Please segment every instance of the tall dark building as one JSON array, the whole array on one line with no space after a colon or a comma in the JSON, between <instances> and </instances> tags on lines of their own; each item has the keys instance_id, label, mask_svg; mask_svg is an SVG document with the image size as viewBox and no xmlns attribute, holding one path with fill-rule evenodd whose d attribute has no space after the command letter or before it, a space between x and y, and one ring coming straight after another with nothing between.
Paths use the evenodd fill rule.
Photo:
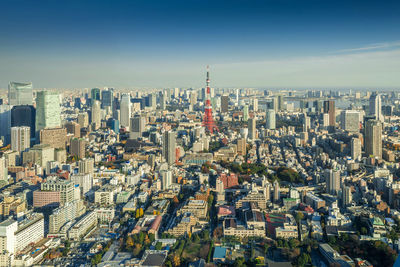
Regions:
<instances>
[{"instance_id":1,"label":"tall dark building","mask_svg":"<svg viewBox=\"0 0 400 267\"><path fill-rule=\"evenodd\" d=\"M106 107L110 107L111 109L113 102L113 91L111 88L107 90L103 90L101 93L101 106L104 110Z\"/></svg>"},{"instance_id":2,"label":"tall dark building","mask_svg":"<svg viewBox=\"0 0 400 267\"><path fill-rule=\"evenodd\" d=\"M94 88L92 89L91 90L91 103L94 103L95 99L96 100L100 101L101 99L100 93L100 89L98 88Z\"/></svg>"},{"instance_id":3,"label":"tall dark building","mask_svg":"<svg viewBox=\"0 0 400 267\"><path fill-rule=\"evenodd\" d=\"M335 101L333 100L326 100L325 102L324 100L324 104L323 108L324 112L325 113L329 114L329 126L335 126L336 122L335 107Z\"/></svg>"},{"instance_id":4,"label":"tall dark building","mask_svg":"<svg viewBox=\"0 0 400 267\"><path fill-rule=\"evenodd\" d=\"M228 112L229 108L229 96L224 95L222 96L221 97L221 112L224 113Z\"/></svg>"},{"instance_id":5,"label":"tall dark building","mask_svg":"<svg viewBox=\"0 0 400 267\"><path fill-rule=\"evenodd\" d=\"M35 125L36 111L34 107L30 105L23 105L19 106L14 106L11 111L11 127L20 126L26 126L30 127L30 132L32 139L35 135Z\"/></svg>"}]
</instances>

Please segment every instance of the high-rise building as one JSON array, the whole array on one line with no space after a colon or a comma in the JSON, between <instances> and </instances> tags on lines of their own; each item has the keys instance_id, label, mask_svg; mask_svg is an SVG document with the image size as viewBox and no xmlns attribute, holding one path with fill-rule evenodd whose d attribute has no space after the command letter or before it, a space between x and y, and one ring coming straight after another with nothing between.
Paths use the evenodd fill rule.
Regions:
<instances>
[{"instance_id":1,"label":"high-rise building","mask_svg":"<svg viewBox=\"0 0 400 267\"><path fill-rule=\"evenodd\" d=\"M91 90L91 102L93 105L93 102L97 100L98 101L102 100L101 99L101 93L99 88L94 88L92 89Z\"/></svg>"},{"instance_id":2,"label":"high-rise building","mask_svg":"<svg viewBox=\"0 0 400 267\"><path fill-rule=\"evenodd\" d=\"M11 125L11 106L9 105L0 105L0 126L1 124L0 131L0 141L4 142L3 143L3 145L6 145L10 143L11 141L10 131Z\"/></svg>"},{"instance_id":3,"label":"high-rise building","mask_svg":"<svg viewBox=\"0 0 400 267\"><path fill-rule=\"evenodd\" d=\"M222 95L221 98L221 113L227 113L229 110L229 96L226 95Z\"/></svg>"},{"instance_id":4,"label":"high-rise building","mask_svg":"<svg viewBox=\"0 0 400 267\"><path fill-rule=\"evenodd\" d=\"M0 181L2 181L7 180L8 176L8 170L6 164L6 158L4 156L0 156Z\"/></svg>"},{"instance_id":5,"label":"high-rise building","mask_svg":"<svg viewBox=\"0 0 400 267\"><path fill-rule=\"evenodd\" d=\"M282 95L278 95L276 96L277 102L277 108L280 112L281 111L285 109L284 104L284 96Z\"/></svg>"},{"instance_id":6,"label":"high-rise building","mask_svg":"<svg viewBox=\"0 0 400 267\"><path fill-rule=\"evenodd\" d=\"M130 95L128 94L123 94L121 98L120 109L120 123L121 127L124 127L128 129L126 130L129 130L131 114L131 106Z\"/></svg>"},{"instance_id":7,"label":"high-rise building","mask_svg":"<svg viewBox=\"0 0 400 267\"><path fill-rule=\"evenodd\" d=\"M266 129L270 129L271 130L276 128L276 115L275 110L271 109L268 109L266 113Z\"/></svg>"},{"instance_id":8,"label":"high-rise building","mask_svg":"<svg viewBox=\"0 0 400 267\"><path fill-rule=\"evenodd\" d=\"M130 135L129 133L130 139L136 139L140 137L142 137L142 133L144 132L146 124L146 118L143 116L136 116L132 118L131 117L130 130Z\"/></svg>"},{"instance_id":9,"label":"high-rise building","mask_svg":"<svg viewBox=\"0 0 400 267\"><path fill-rule=\"evenodd\" d=\"M27 150L30 146L30 128L26 126L22 126L20 127L11 127L11 149L14 151L22 152Z\"/></svg>"},{"instance_id":10,"label":"high-rise building","mask_svg":"<svg viewBox=\"0 0 400 267\"><path fill-rule=\"evenodd\" d=\"M171 131L165 131L163 135L163 156L166 160L169 165L171 165L175 163L176 157L176 137L175 132Z\"/></svg>"},{"instance_id":11,"label":"high-rise building","mask_svg":"<svg viewBox=\"0 0 400 267\"><path fill-rule=\"evenodd\" d=\"M85 158L81 160L80 160L78 164L79 164L79 173L85 174L88 173L92 174L94 170L94 159L92 158Z\"/></svg>"},{"instance_id":12,"label":"high-rise building","mask_svg":"<svg viewBox=\"0 0 400 267\"><path fill-rule=\"evenodd\" d=\"M360 158L362 154L361 141L359 138L352 138L351 141L351 158L355 160Z\"/></svg>"},{"instance_id":13,"label":"high-rise building","mask_svg":"<svg viewBox=\"0 0 400 267\"><path fill-rule=\"evenodd\" d=\"M328 194L335 195L337 195L340 189L341 181L340 171L336 170L329 169L325 170L326 190Z\"/></svg>"},{"instance_id":14,"label":"high-rise building","mask_svg":"<svg viewBox=\"0 0 400 267\"><path fill-rule=\"evenodd\" d=\"M166 108L166 92L162 91L159 96L160 96L160 110L165 110Z\"/></svg>"},{"instance_id":15,"label":"high-rise building","mask_svg":"<svg viewBox=\"0 0 400 267\"><path fill-rule=\"evenodd\" d=\"M248 136L250 140L254 140L257 139L256 132L256 118L250 118L248 121Z\"/></svg>"},{"instance_id":16,"label":"high-rise building","mask_svg":"<svg viewBox=\"0 0 400 267\"><path fill-rule=\"evenodd\" d=\"M70 202L74 200L74 184L72 181L68 180L57 179L55 180L48 180L45 182L41 184L41 190L44 191L53 191L60 192L60 203L63 204Z\"/></svg>"},{"instance_id":17,"label":"high-rise building","mask_svg":"<svg viewBox=\"0 0 400 267\"><path fill-rule=\"evenodd\" d=\"M336 122L335 107L335 101L333 100L327 100L325 101L324 102L324 108L323 106L324 113L330 114L329 115L329 126L335 126Z\"/></svg>"},{"instance_id":18,"label":"high-rise building","mask_svg":"<svg viewBox=\"0 0 400 267\"><path fill-rule=\"evenodd\" d=\"M274 188L274 192L273 196L274 196L273 198L274 202L278 202L280 199L280 188L279 183L276 179L273 184Z\"/></svg>"},{"instance_id":19,"label":"high-rise building","mask_svg":"<svg viewBox=\"0 0 400 267\"><path fill-rule=\"evenodd\" d=\"M101 128L101 112L100 101L96 100L93 100L91 110L91 124L94 130Z\"/></svg>"},{"instance_id":20,"label":"high-rise building","mask_svg":"<svg viewBox=\"0 0 400 267\"><path fill-rule=\"evenodd\" d=\"M164 170L160 171L161 180L162 184L162 189L165 190L169 188L172 184L172 171L170 170Z\"/></svg>"},{"instance_id":21,"label":"high-rise building","mask_svg":"<svg viewBox=\"0 0 400 267\"><path fill-rule=\"evenodd\" d=\"M247 151L246 147L247 143L245 138L241 138L237 140L237 152L238 154L243 156L246 155Z\"/></svg>"},{"instance_id":22,"label":"high-rise building","mask_svg":"<svg viewBox=\"0 0 400 267\"><path fill-rule=\"evenodd\" d=\"M310 117L308 117L306 113L303 113L303 132L307 132L310 129L311 125L311 121Z\"/></svg>"},{"instance_id":23,"label":"high-rise building","mask_svg":"<svg viewBox=\"0 0 400 267\"><path fill-rule=\"evenodd\" d=\"M360 128L360 114L358 111L352 110L345 110L341 112L341 128L349 132L358 132Z\"/></svg>"},{"instance_id":24,"label":"high-rise building","mask_svg":"<svg viewBox=\"0 0 400 267\"><path fill-rule=\"evenodd\" d=\"M71 141L70 147L70 151L71 155L75 156L80 159L84 158L85 156L85 147L86 143L85 139L81 138L73 138Z\"/></svg>"},{"instance_id":25,"label":"high-rise building","mask_svg":"<svg viewBox=\"0 0 400 267\"><path fill-rule=\"evenodd\" d=\"M10 82L8 88L8 93L9 105L15 106L20 105L32 105L33 101L33 98L32 83L30 83Z\"/></svg>"},{"instance_id":26,"label":"high-rise building","mask_svg":"<svg viewBox=\"0 0 400 267\"><path fill-rule=\"evenodd\" d=\"M54 128L61 127L61 118L60 101L60 97L58 93L49 91L37 91L36 106L36 132L39 133L41 129L50 128Z\"/></svg>"},{"instance_id":27,"label":"high-rise building","mask_svg":"<svg viewBox=\"0 0 400 267\"><path fill-rule=\"evenodd\" d=\"M351 187L349 186L344 186L342 189L342 203L343 207L345 207L349 206L352 202L352 196Z\"/></svg>"},{"instance_id":28,"label":"high-rise building","mask_svg":"<svg viewBox=\"0 0 400 267\"><path fill-rule=\"evenodd\" d=\"M365 133L365 139L364 144L365 148L364 149L367 157L375 157L379 159L383 158L382 157L382 123L378 120L368 120L367 122L366 120Z\"/></svg>"},{"instance_id":29,"label":"high-rise building","mask_svg":"<svg viewBox=\"0 0 400 267\"><path fill-rule=\"evenodd\" d=\"M40 130L39 135L40 139L39 139L41 144L48 144L52 147L56 149L64 149L66 148L67 136L67 130L64 128L46 128L48 129L44 129Z\"/></svg>"},{"instance_id":30,"label":"high-rise building","mask_svg":"<svg viewBox=\"0 0 400 267\"><path fill-rule=\"evenodd\" d=\"M380 121L383 122L384 122L384 118L382 112L381 95L376 92L375 92L370 96L369 103L369 115L371 116L375 116L375 119Z\"/></svg>"},{"instance_id":31,"label":"high-rise building","mask_svg":"<svg viewBox=\"0 0 400 267\"><path fill-rule=\"evenodd\" d=\"M80 128L81 128L80 124L79 124L75 122L67 122L65 125L65 126L67 133L68 134L72 134L74 137L79 138L80 138Z\"/></svg>"},{"instance_id":32,"label":"high-rise building","mask_svg":"<svg viewBox=\"0 0 400 267\"><path fill-rule=\"evenodd\" d=\"M102 109L106 109L108 107L112 109L112 106L114 98L113 94L113 90L114 89L110 88L107 90L103 90L101 93L101 107Z\"/></svg>"},{"instance_id":33,"label":"high-rise building","mask_svg":"<svg viewBox=\"0 0 400 267\"><path fill-rule=\"evenodd\" d=\"M255 98L254 97L252 105L252 109L254 112L258 112L258 100L259 99Z\"/></svg>"},{"instance_id":34,"label":"high-rise building","mask_svg":"<svg viewBox=\"0 0 400 267\"><path fill-rule=\"evenodd\" d=\"M88 113L79 113L78 116L77 120L79 125L80 125L81 129L82 128L88 127L89 123L89 120Z\"/></svg>"},{"instance_id":35,"label":"high-rise building","mask_svg":"<svg viewBox=\"0 0 400 267\"><path fill-rule=\"evenodd\" d=\"M21 126L25 126L30 127L31 138L35 137L35 128L36 112L35 108L31 105L21 105L19 106L13 106L11 110L11 127Z\"/></svg>"},{"instance_id":36,"label":"high-rise building","mask_svg":"<svg viewBox=\"0 0 400 267\"><path fill-rule=\"evenodd\" d=\"M75 185L79 185L80 189L82 195L84 195L92 189L93 185L93 175L88 173L84 174L80 173L81 174L74 174L71 176L71 180Z\"/></svg>"},{"instance_id":37,"label":"high-rise building","mask_svg":"<svg viewBox=\"0 0 400 267\"><path fill-rule=\"evenodd\" d=\"M249 115L249 108L247 104L246 103L243 107L243 121L246 121L244 122L248 121Z\"/></svg>"}]
</instances>

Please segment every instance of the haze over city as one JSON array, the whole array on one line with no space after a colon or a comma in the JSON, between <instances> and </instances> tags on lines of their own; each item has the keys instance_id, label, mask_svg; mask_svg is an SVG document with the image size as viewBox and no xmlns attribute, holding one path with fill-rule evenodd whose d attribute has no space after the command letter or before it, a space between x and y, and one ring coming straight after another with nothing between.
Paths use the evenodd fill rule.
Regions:
<instances>
[{"instance_id":1,"label":"haze over city","mask_svg":"<svg viewBox=\"0 0 400 267\"><path fill-rule=\"evenodd\" d=\"M9 80L33 81L36 88L83 88L111 86L117 88L166 87L201 87L203 81L200 73L206 65L212 66L214 85L218 87L303 88L397 88L400 81L397 71L400 67L400 16L400 3L396 1L332 1L212 1L77 1L18 1L0 1L1 14L0 19L0 88L6 89Z\"/></svg>"}]
</instances>

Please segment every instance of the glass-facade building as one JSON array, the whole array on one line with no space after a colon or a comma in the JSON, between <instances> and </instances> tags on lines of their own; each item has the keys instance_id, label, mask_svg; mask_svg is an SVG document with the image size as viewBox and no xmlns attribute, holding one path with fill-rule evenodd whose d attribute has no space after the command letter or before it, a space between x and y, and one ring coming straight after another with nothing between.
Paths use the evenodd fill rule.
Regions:
<instances>
[{"instance_id":1,"label":"glass-facade building","mask_svg":"<svg viewBox=\"0 0 400 267\"><path fill-rule=\"evenodd\" d=\"M11 82L10 81L8 88L8 93L9 105L15 106L18 105L32 105L33 99L33 91L32 83L28 82L29 83Z\"/></svg>"},{"instance_id":2,"label":"glass-facade building","mask_svg":"<svg viewBox=\"0 0 400 267\"><path fill-rule=\"evenodd\" d=\"M61 118L60 99L59 94L55 92L47 91L41 91L37 93L36 104L36 131L38 132L43 129L48 128L55 128L61 126Z\"/></svg>"}]
</instances>

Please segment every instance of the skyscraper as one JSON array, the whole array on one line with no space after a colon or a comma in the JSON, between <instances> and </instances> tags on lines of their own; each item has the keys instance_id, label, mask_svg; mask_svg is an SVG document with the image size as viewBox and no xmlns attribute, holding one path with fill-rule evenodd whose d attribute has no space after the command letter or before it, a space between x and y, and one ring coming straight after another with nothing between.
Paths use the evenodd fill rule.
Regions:
<instances>
[{"instance_id":1,"label":"skyscraper","mask_svg":"<svg viewBox=\"0 0 400 267\"><path fill-rule=\"evenodd\" d=\"M335 195L339 192L341 183L340 171L336 170L328 169L326 170L325 170L326 190L328 194Z\"/></svg>"},{"instance_id":2,"label":"skyscraper","mask_svg":"<svg viewBox=\"0 0 400 267\"><path fill-rule=\"evenodd\" d=\"M4 156L0 156L0 181L5 180L8 178L8 170L6 164L6 158Z\"/></svg>"},{"instance_id":3,"label":"skyscraper","mask_svg":"<svg viewBox=\"0 0 400 267\"><path fill-rule=\"evenodd\" d=\"M5 145L9 144L11 140L10 134L11 120L11 106L9 105L0 105L0 139L3 143Z\"/></svg>"},{"instance_id":4,"label":"skyscraper","mask_svg":"<svg viewBox=\"0 0 400 267\"><path fill-rule=\"evenodd\" d=\"M380 121L383 122L384 122L384 118L382 112L381 95L376 92L375 92L370 96L369 103L369 115L371 116L375 116L375 119Z\"/></svg>"},{"instance_id":5,"label":"skyscraper","mask_svg":"<svg viewBox=\"0 0 400 267\"><path fill-rule=\"evenodd\" d=\"M324 113L330 114L329 115L329 126L335 126L336 122L335 107L335 101L333 100L327 100L325 101L324 102Z\"/></svg>"},{"instance_id":6,"label":"skyscraper","mask_svg":"<svg viewBox=\"0 0 400 267\"><path fill-rule=\"evenodd\" d=\"M341 112L341 128L349 132L358 132L360 127L360 114L358 111L352 110L345 110Z\"/></svg>"},{"instance_id":7,"label":"skyscraper","mask_svg":"<svg viewBox=\"0 0 400 267\"><path fill-rule=\"evenodd\" d=\"M352 138L351 141L351 158L355 160L360 158L362 154L360 153L362 152L361 145L361 140L358 138Z\"/></svg>"},{"instance_id":8,"label":"skyscraper","mask_svg":"<svg viewBox=\"0 0 400 267\"><path fill-rule=\"evenodd\" d=\"M280 199L280 188L279 183L276 179L273 184L274 188L274 195L273 195L274 197L273 198L274 202L278 202Z\"/></svg>"},{"instance_id":9,"label":"skyscraper","mask_svg":"<svg viewBox=\"0 0 400 267\"><path fill-rule=\"evenodd\" d=\"M136 139L140 137L142 137L142 133L144 132L146 124L146 117L142 116L136 116L132 118L131 117L130 130L130 135L129 133L130 139Z\"/></svg>"},{"instance_id":10,"label":"skyscraper","mask_svg":"<svg viewBox=\"0 0 400 267\"><path fill-rule=\"evenodd\" d=\"M342 189L342 206L345 207L349 206L351 204L352 200L352 196L351 187L349 186L344 186Z\"/></svg>"},{"instance_id":11,"label":"skyscraper","mask_svg":"<svg viewBox=\"0 0 400 267\"><path fill-rule=\"evenodd\" d=\"M270 129L271 130L276 128L276 115L275 110L271 109L268 109L266 113L266 129Z\"/></svg>"},{"instance_id":12,"label":"skyscraper","mask_svg":"<svg viewBox=\"0 0 400 267\"><path fill-rule=\"evenodd\" d=\"M113 100L114 100L113 94L113 90L114 89L110 88L109 89L101 91L101 108L104 109L108 108L112 109Z\"/></svg>"},{"instance_id":13,"label":"skyscraper","mask_svg":"<svg viewBox=\"0 0 400 267\"><path fill-rule=\"evenodd\" d=\"M35 127L36 113L36 109L31 105L21 105L19 106L13 106L11 112L11 127L21 126L25 126L30 127L30 131L32 139L35 135Z\"/></svg>"},{"instance_id":14,"label":"skyscraper","mask_svg":"<svg viewBox=\"0 0 400 267\"><path fill-rule=\"evenodd\" d=\"M254 112L258 112L258 99L256 98L253 99L252 109Z\"/></svg>"},{"instance_id":15,"label":"skyscraper","mask_svg":"<svg viewBox=\"0 0 400 267\"><path fill-rule=\"evenodd\" d=\"M131 106L130 95L128 94L123 94L121 98L120 109L120 124L121 126L126 128L129 130L131 114Z\"/></svg>"},{"instance_id":16,"label":"skyscraper","mask_svg":"<svg viewBox=\"0 0 400 267\"><path fill-rule=\"evenodd\" d=\"M100 128L101 124L101 112L100 101L96 100L93 100L91 110L91 122L93 129L96 129Z\"/></svg>"},{"instance_id":17,"label":"skyscraper","mask_svg":"<svg viewBox=\"0 0 400 267\"><path fill-rule=\"evenodd\" d=\"M91 104L92 102L92 105L95 100L99 101L101 100L101 96L100 89L98 88L94 88L92 89L91 90Z\"/></svg>"},{"instance_id":18,"label":"skyscraper","mask_svg":"<svg viewBox=\"0 0 400 267\"><path fill-rule=\"evenodd\" d=\"M74 138L71 140L70 149L70 153L80 159L84 158L85 156L85 149L86 141L82 138Z\"/></svg>"},{"instance_id":19,"label":"skyscraper","mask_svg":"<svg viewBox=\"0 0 400 267\"><path fill-rule=\"evenodd\" d=\"M228 112L229 108L229 96L225 95L221 96L221 113L225 113Z\"/></svg>"},{"instance_id":20,"label":"skyscraper","mask_svg":"<svg viewBox=\"0 0 400 267\"><path fill-rule=\"evenodd\" d=\"M254 140L256 139L256 118L250 118L248 121L248 129L249 139Z\"/></svg>"},{"instance_id":21,"label":"skyscraper","mask_svg":"<svg viewBox=\"0 0 400 267\"><path fill-rule=\"evenodd\" d=\"M366 120L365 133L365 141L364 143L366 156L369 157L375 157L379 159L383 158L382 157L382 123L378 120L368 120L367 122Z\"/></svg>"},{"instance_id":22,"label":"skyscraper","mask_svg":"<svg viewBox=\"0 0 400 267\"><path fill-rule=\"evenodd\" d=\"M14 151L22 152L27 150L30 146L30 127L24 126L20 126L22 127L11 127L11 149Z\"/></svg>"},{"instance_id":23,"label":"skyscraper","mask_svg":"<svg viewBox=\"0 0 400 267\"><path fill-rule=\"evenodd\" d=\"M243 121L247 121L249 116L249 109L247 104L245 104L243 108Z\"/></svg>"},{"instance_id":24,"label":"skyscraper","mask_svg":"<svg viewBox=\"0 0 400 267\"><path fill-rule=\"evenodd\" d=\"M176 137L175 132L171 131L167 131L169 132L164 132L163 137L163 147L162 154L163 156L166 160L169 165L171 165L175 163L176 157Z\"/></svg>"},{"instance_id":25,"label":"skyscraper","mask_svg":"<svg viewBox=\"0 0 400 267\"><path fill-rule=\"evenodd\" d=\"M49 91L37 91L36 106L36 130L37 134L41 130L47 128L52 128L61 127L61 121L60 112L61 114L60 105L60 98L58 93Z\"/></svg>"},{"instance_id":26,"label":"skyscraper","mask_svg":"<svg viewBox=\"0 0 400 267\"><path fill-rule=\"evenodd\" d=\"M33 101L33 98L32 83L30 83L10 82L8 88L8 93L9 105L32 105Z\"/></svg>"},{"instance_id":27,"label":"skyscraper","mask_svg":"<svg viewBox=\"0 0 400 267\"><path fill-rule=\"evenodd\" d=\"M161 179L162 185L162 189L165 190L169 188L171 186L172 182L172 171L170 170L163 170L161 171L160 172Z\"/></svg>"}]
</instances>

